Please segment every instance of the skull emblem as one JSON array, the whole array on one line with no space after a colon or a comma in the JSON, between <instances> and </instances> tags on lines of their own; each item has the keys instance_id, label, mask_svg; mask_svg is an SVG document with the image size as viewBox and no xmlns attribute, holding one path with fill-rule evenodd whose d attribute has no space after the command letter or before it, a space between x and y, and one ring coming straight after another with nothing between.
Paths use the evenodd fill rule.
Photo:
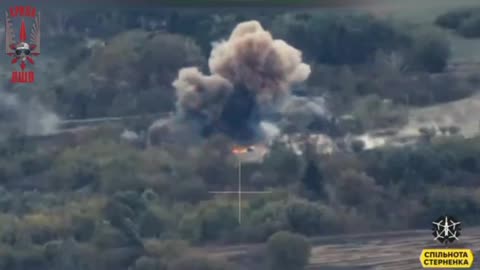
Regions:
<instances>
[{"instance_id":1,"label":"skull emblem","mask_svg":"<svg viewBox=\"0 0 480 270\"><path fill-rule=\"evenodd\" d=\"M29 56L31 51L30 48L29 44L25 42L21 42L16 46L15 51L15 57L20 60L23 61L25 61L27 56Z\"/></svg>"},{"instance_id":2,"label":"skull emblem","mask_svg":"<svg viewBox=\"0 0 480 270\"><path fill-rule=\"evenodd\" d=\"M20 27L19 38L18 40L15 40L15 35L13 29L13 25L10 17L8 12L6 12L5 37L5 51L7 55L13 58L11 64L19 63L22 71L26 68L26 62L28 62L33 66L35 62L33 57L40 55L40 15L39 11L35 17L30 35L30 40L28 41L27 37L27 32L25 22L22 18Z\"/></svg>"}]
</instances>

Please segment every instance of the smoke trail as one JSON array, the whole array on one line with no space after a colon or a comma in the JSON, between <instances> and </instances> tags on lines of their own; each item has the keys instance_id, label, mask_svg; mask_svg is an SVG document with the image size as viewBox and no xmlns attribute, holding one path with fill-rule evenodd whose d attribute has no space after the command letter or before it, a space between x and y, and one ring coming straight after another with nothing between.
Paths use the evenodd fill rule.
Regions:
<instances>
[{"instance_id":1,"label":"smoke trail","mask_svg":"<svg viewBox=\"0 0 480 270\"><path fill-rule=\"evenodd\" d=\"M55 131L60 120L57 115L47 109L34 99L27 100L23 100L12 94L4 93L0 93L0 126L2 127L2 131L0 135L0 139L2 139L13 133L27 135L44 135Z\"/></svg>"},{"instance_id":2,"label":"smoke trail","mask_svg":"<svg viewBox=\"0 0 480 270\"><path fill-rule=\"evenodd\" d=\"M178 78L172 83L177 93L177 108L181 118L195 121L202 124L201 132L205 135L215 132L222 132L238 140L248 141L257 138L262 135L260 125L263 115L279 108L281 102L290 95L290 89L293 84L300 83L306 80L310 73L310 66L302 62L302 53L282 40L274 39L270 33L262 28L258 21L249 21L238 24L227 40L215 44L209 60L209 67L211 75L205 75L196 68L191 67L179 70Z\"/></svg>"}]
</instances>

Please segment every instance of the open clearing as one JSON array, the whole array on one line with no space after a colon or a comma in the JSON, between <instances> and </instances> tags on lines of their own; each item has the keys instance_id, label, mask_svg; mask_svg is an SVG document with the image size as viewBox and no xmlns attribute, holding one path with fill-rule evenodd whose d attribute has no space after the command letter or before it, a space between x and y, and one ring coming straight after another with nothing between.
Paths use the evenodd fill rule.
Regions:
<instances>
[{"instance_id":1,"label":"open clearing","mask_svg":"<svg viewBox=\"0 0 480 270\"><path fill-rule=\"evenodd\" d=\"M422 269L420 262L419 257L423 249L428 248L438 248L444 246L433 240L431 231L427 230L412 230L406 231L352 235L347 235L311 238L313 246L309 270L417 270ZM202 249L210 256L226 258L232 260L244 262L248 263L248 257L257 257L264 245L246 245L219 247L211 247ZM453 244L452 247L463 248L470 248L476 256L480 250L480 227L464 229L459 241ZM254 269L249 266L243 265L247 269ZM479 269L474 267L471 269Z\"/></svg>"}]
</instances>

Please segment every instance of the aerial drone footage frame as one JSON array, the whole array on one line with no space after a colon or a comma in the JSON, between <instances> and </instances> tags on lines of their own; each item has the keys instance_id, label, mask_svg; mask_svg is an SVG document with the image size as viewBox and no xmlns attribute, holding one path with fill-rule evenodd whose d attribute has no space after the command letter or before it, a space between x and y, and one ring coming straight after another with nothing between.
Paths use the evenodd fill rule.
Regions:
<instances>
[{"instance_id":1,"label":"aerial drone footage frame","mask_svg":"<svg viewBox=\"0 0 480 270\"><path fill-rule=\"evenodd\" d=\"M480 246L480 161L479 90L480 82L480 5L476 0L260 1L122 1L77 1L5 1L0 3L5 24L0 33L5 38L0 97L0 270L163 270L256 269L260 270L341 269L363 269L475 268L474 257Z\"/></svg>"}]
</instances>

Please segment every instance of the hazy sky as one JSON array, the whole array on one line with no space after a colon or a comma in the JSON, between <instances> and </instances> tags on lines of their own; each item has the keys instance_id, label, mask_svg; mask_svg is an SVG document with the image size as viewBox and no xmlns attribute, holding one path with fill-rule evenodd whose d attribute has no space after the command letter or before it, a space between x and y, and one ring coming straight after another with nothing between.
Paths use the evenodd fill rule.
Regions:
<instances>
[{"instance_id":1,"label":"hazy sky","mask_svg":"<svg viewBox=\"0 0 480 270\"><path fill-rule=\"evenodd\" d=\"M312 0L308 2L318 3L318 6L349 6L353 7L365 6L367 5L375 9L387 11L404 12L414 12L441 9L446 9L456 7L474 5L480 5L480 1L476 0L315 0L317 1ZM12 5L31 4L38 6L60 5L65 6L72 4L78 5L79 4L87 5L90 3L111 5L114 6L128 3L129 6L141 5L156 6L155 2L160 5L166 2L194 2L207 3L211 1L223 2L228 3L229 1L238 2L240 0L224 0L220 1L216 0L134 0L50 0L46 1L30 0L5 0L0 2L0 7L8 6ZM287 1L265 0L257 0L259 2L274 2L281 3ZM252 2L256 0L243 0L247 2ZM295 0L290 1L295 3Z\"/></svg>"}]
</instances>

